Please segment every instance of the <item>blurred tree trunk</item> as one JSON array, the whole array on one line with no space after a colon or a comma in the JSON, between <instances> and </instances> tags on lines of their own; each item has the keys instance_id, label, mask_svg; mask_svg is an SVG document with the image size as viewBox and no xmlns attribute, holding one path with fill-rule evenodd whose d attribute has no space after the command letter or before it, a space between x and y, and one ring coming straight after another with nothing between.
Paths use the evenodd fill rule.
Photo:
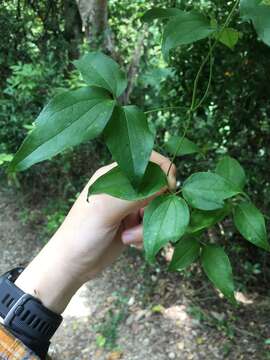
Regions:
<instances>
[{"instance_id":1,"label":"blurred tree trunk","mask_svg":"<svg viewBox=\"0 0 270 360\"><path fill-rule=\"evenodd\" d=\"M64 17L65 21L64 30L64 37L68 44L68 55L70 60L73 60L79 57L79 45L82 43L83 39L82 22L80 14L75 0L64 0Z\"/></svg>"},{"instance_id":2,"label":"blurred tree trunk","mask_svg":"<svg viewBox=\"0 0 270 360\"><path fill-rule=\"evenodd\" d=\"M109 29L108 24L108 4L107 0L76 0L81 17L86 38L90 46L90 48L95 49L101 48L110 52L112 52L111 38Z\"/></svg>"},{"instance_id":3,"label":"blurred tree trunk","mask_svg":"<svg viewBox=\"0 0 270 360\"><path fill-rule=\"evenodd\" d=\"M91 49L100 49L104 52L109 53L109 55L121 64L122 62L121 55L115 51L114 40L113 35L108 24L108 0L76 0L82 21L85 35ZM136 78L139 71L140 61L144 48L144 41L147 34L146 27L144 27L142 31L138 36L137 44L135 44L134 52L129 66L127 70L128 84L127 88L119 101L124 104L128 103L131 94L133 90Z\"/></svg>"},{"instance_id":4,"label":"blurred tree trunk","mask_svg":"<svg viewBox=\"0 0 270 360\"><path fill-rule=\"evenodd\" d=\"M144 49L144 41L148 34L145 25L140 33L139 32L137 43L134 48L134 50L130 65L129 65L127 73L128 84L126 89L123 95L122 96L122 101L125 105L129 103L129 99L132 92L135 84L136 78L138 75L140 67L141 56L142 56Z\"/></svg>"}]
</instances>

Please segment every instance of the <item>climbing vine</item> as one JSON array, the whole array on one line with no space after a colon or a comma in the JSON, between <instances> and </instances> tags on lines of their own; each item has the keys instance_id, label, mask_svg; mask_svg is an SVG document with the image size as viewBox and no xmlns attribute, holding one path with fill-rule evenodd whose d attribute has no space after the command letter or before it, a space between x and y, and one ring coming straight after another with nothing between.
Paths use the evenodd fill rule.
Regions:
<instances>
[{"instance_id":1,"label":"climbing vine","mask_svg":"<svg viewBox=\"0 0 270 360\"><path fill-rule=\"evenodd\" d=\"M115 61L101 52L90 52L74 63L87 85L76 90L68 91L56 96L44 108L36 120L34 128L24 141L10 164L9 169L11 173L24 170L36 163L48 159L66 149L101 135L118 166L99 178L89 189L89 195L104 193L126 200L137 200L146 198L154 194L167 185L167 178L157 165L149 161L154 145L154 136L148 127L147 114L168 109L168 107L150 110L144 112L135 105L122 106L119 99L127 87L126 75ZM228 257L221 246L209 240L205 234L207 230L227 217L232 217L235 227L246 240L266 251L270 250L267 236L264 215L254 206L245 190L246 178L245 171L236 159L227 155L218 162L214 171L197 172L189 176L175 192L170 191L157 197L146 207L143 220L144 234L144 248L147 261L153 263L159 251L170 242L175 248L169 270L181 271L199 259L206 274L213 284L231 301L235 302L232 268ZM233 48L241 38L240 32L230 26L232 19L240 14L239 20L251 22L261 41L270 46L270 30L269 26L270 10L269 1L253 0L237 0L232 3L230 11L223 24L196 11L187 12L177 8L154 8L142 15L142 22L148 23L156 20L164 22L162 42L162 53L166 61L175 47L208 40L209 49L200 66L194 80L193 91L190 106L187 110L183 134L173 136L166 142L165 147L171 156L171 164L168 174L176 157L199 152L198 146L186 136L194 119L193 115L207 98L213 77L214 55L217 44L221 43L229 48ZM198 98L197 94L202 72L209 64L209 79L202 97Z\"/></svg>"}]
</instances>

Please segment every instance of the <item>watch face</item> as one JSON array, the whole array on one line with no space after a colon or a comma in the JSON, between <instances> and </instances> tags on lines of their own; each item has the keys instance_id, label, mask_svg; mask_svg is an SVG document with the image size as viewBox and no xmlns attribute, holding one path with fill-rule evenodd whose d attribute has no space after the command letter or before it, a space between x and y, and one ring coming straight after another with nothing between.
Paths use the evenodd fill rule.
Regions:
<instances>
[{"instance_id":1,"label":"watch face","mask_svg":"<svg viewBox=\"0 0 270 360\"><path fill-rule=\"evenodd\" d=\"M25 267L20 266L20 267L15 268L11 270L4 274L4 275L9 281L14 282L16 281L20 274L24 271Z\"/></svg>"}]
</instances>

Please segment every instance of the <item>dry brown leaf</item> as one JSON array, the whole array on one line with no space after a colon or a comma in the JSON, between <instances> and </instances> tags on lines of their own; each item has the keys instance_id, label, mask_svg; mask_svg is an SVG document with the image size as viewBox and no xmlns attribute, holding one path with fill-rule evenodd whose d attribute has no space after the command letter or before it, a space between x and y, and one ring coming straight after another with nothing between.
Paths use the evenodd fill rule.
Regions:
<instances>
[{"instance_id":1,"label":"dry brown leaf","mask_svg":"<svg viewBox=\"0 0 270 360\"><path fill-rule=\"evenodd\" d=\"M119 351L114 351L109 354L108 355L106 360L118 360L122 358L123 352Z\"/></svg>"}]
</instances>

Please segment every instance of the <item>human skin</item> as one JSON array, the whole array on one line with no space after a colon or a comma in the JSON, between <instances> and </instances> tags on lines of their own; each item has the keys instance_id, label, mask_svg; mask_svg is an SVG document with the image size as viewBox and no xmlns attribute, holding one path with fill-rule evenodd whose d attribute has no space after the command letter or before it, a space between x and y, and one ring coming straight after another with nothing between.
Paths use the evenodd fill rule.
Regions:
<instances>
[{"instance_id":1,"label":"human skin","mask_svg":"<svg viewBox=\"0 0 270 360\"><path fill-rule=\"evenodd\" d=\"M88 182L69 212L63 223L47 244L33 260L18 278L15 284L25 292L32 295L41 300L44 306L57 313L62 313L77 290L86 282L97 276L102 270L113 262L123 251L127 245L133 245L141 247L143 239L142 223L143 209L154 197L169 189L165 187L153 197L139 201L126 201L104 194L90 196L87 201L88 188L100 177L114 167L115 163L99 169ZM167 174L171 161L154 151L151 156L151 161L157 163L163 171ZM171 167L168 178L169 188L175 188L176 181L175 176L175 166Z\"/></svg>"}]
</instances>

